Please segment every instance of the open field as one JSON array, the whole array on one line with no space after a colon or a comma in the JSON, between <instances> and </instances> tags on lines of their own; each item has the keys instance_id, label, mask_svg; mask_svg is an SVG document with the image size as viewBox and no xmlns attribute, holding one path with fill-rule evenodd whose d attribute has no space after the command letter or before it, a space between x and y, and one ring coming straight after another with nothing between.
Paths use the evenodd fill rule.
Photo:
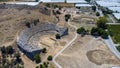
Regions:
<instances>
[{"instance_id":1,"label":"open field","mask_svg":"<svg viewBox=\"0 0 120 68\"><path fill-rule=\"evenodd\" d=\"M117 44L120 43L120 25L108 25L108 28L109 32L111 35L114 42L115 43Z\"/></svg>"},{"instance_id":2,"label":"open field","mask_svg":"<svg viewBox=\"0 0 120 68\"><path fill-rule=\"evenodd\" d=\"M93 16L82 15L75 17L74 17L72 21L70 22L78 28L83 27L88 30L89 30L93 27L96 27L96 20L97 18L95 16L91 17Z\"/></svg>"},{"instance_id":3,"label":"open field","mask_svg":"<svg viewBox=\"0 0 120 68\"><path fill-rule=\"evenodd\" d=\"M95 38L88 35L84 37L78 36L78 37L75 42L76 43L74 43L65 50L56 60L63 68L111 68L113 66L119 66L120 64L120 60L115 57L107 47L103 40L100 38Z\"/></svg>"}]
</instances>

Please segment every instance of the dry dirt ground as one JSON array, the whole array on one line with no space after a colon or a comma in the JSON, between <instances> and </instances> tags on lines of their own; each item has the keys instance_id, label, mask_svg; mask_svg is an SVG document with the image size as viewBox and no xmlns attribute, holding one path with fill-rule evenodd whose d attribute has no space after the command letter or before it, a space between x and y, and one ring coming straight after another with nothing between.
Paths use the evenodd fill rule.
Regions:
<instances>
[{"instance_id":1,"label":"dry dirt ground","mask_svg":"<svg viewBox=\"0 0 120 68\"><path fill-rule=\"evenodd\" d=\"M25 25L26 21L30 22L34 20L35 19L39 19L41 23L42 22L53 22L54 24L55 20L55 19L50 16L46 15L43 14L39 12L39 9L32 9L26 8L28 9L24 8L20 9L19 8L15 9L17 8L12 8L4 9L0 8L0 46L4 46L15 45L15 46L17 50L17 48L15 44L16 42L16 37L19 35L20 31L24 29L24 28L28 28ZM45 54L40 54L43 62L46 61L48 55L50 55L54 56L57 52L63 48L65 44L69 42L74 36L73 34L74 30L67 25L67 24L64 20L64 15L61 15L60 18L60 20L58 24L56 25L67 26L68 26L69 29L69 35L62 37L62 39L55 39L55 34L45 33L47 34L42 35L39 42L41 47L44 48L44 47L47 48L47 53ZM32 61L28 58L21 52L21 57L23 61L25 66L23 67L28 68L34 68L36 67L36 63ZM54 66L54 65L51 61L51 68L55 67ZM33 39L35 39L34 37L36 36L33 36Z\"/></svg>"},{"instance_id":2,"label":"dry dirt ground","mask_svg":"<svg viewBox=\"0 0 120 68\"><path fill-rule=\"evenodd\" d=\"M26 22L24 21L28 20L26 21L31 21L35 19L40 19L40 21L47 21L51 22L53 19L49 16L41 14L38 9L30 10L26 9L22 9L18 10L20 9L9 8L7 9L0 9L0 44L1 46L5 46L10 45L11 42L15 41L17 33L24 28L26 28L25 24Z\"/></svg>"},{"instance_id":3,"label":"dry dirt ground","mask_svg":"<svg viewBox=\"0 0 120 68\"><path fill-rule=\"evenodd\" d=\"M112 66L119 66L120 64L120 60L115 57L107 47L103 40L100 38L95 38L91 36L87 35L84 37L82 37L79 35L75 42L70 46L56 59L59 64L64 68L110 68Z\"/></svg>"},{"instance_id":4,"label":"dry dirt ground","mask_svg":"<svg viewBox=\"0 0 120 68\"><path fill-rule=\"evenodd\" d=\"M15 46L15 49L17 49L16 46L16 38L17 36L20 32L22 30L25 28L27 28L25 25L26 21L29 22L33 21L35 19L39 19L41 23L42 22L53 22L54 20L54 19L47 15L45 15L39 12L39 8L37 9L21 8L23 9L15 8L9 8L3 9L5 8L0 8L0 46L7 46L12 45L10 46ZM21 54L22 58L24 62L25 68L35 68L36 66L36 64L29 59L23 54Z\"/></svg>"},{"instance_id":5,"label":"dry dirt ground","mask_svg":"<svg viewBox=\"0 0 120 68\"><path fill-rule=\"evenodd\" d=\"M113 66L120 65L120 61L112 54L106 46L104 42L99 39L94 39L93 37L89 36L81 37L79 36L75 42L69 47L57 58L57 62L65 68L107 68L111 66ZM50 16L45 15L40 13L38 9L30 10L32 9L21 9L10 8L6 9L0 9L0 46L7 46L12 45L16 42L16 38L19 32L25 28L26 28L25 23L25 21L31 21L35 19L39 19L40 21L49 22L54 22L55 19ZM68 26L69 30L69 35L61 38L63 39L57 40L55 39L55 35L53 34L46 34L41 36L40 41L40 46L48 48L47 49L48 54L41 54L41 57L43 62L46 61L47 56L50 55L54 56L59 50L63 48L63 46L71 40L74 36L73 32L76 31L73 28L69 27L65 21L64 20L64 15L60 15L60 20L58 24L56 25ZM35 62L33 62L29 59L23 54L21 55L24 62L25 68L35 68L36 66ZM51 61L51 66L55 67L54 66L54 65ZM84 20L85 19L81 20L84 21Z\"/></svg>"},{"instance_id":6,"label":"dry dirt ground","mask_svg":"<svg viewBox=\"0 0 120 68\"><path fill-rule=\"evenodd\" d=\"M89 30L93 27L96 27L96 21L98 17L97 17L93 15L90 16L85 14L76 14L78 15L74 15L72 21L71 19L71 24L75 25L77 28L84 27L84 28Z\"/></svg>"}]
</instances>

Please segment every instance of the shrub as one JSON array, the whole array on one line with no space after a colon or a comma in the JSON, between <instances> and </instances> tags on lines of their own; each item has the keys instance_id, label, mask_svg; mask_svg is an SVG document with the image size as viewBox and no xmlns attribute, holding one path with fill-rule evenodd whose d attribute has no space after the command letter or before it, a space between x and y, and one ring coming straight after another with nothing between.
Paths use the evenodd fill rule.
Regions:
<instances>
[{"instance_id":1,"label":"shrub","mask_svg":"<svg viewBox=\"0 0 120 68\"><path fill-rule=\"evenodd\" d=\"M50 7L50 4L48 3L46 3L45 6Z\"/></svg>"},{"instance_id":2,"label":"shrub","mask_svg":"<svg viewBox=\"0 0 120 68\"><path fill-rule=\"evenodd\" d=\"M96 12L96 16L100 16L100 13L98 12Z\"/></svg>"},{"instance_id":3,"label":"shrub","mask_svg":"<svg viewBox=\"0 0 120 68\"><path fill-rule=\"evenodd\" d=\"M39 19L35 19L37 20L33 20L35 21L33 22L35 26L36 26L39 21Z\"/></svg>"},{"instance_id":4,"label":"shrub","mask_svg":"<svg viewBox=\"0 0 120 68\"><path fill-rule=\"evenodd\" d=\"M27 22L26 25L29 29L31 27L29 22Z\"/></svg>"},{"instance_id":5,"label":"shrub","mask_svg":"<svg viewBox=\"0 0 120 68\"><path fill-rule=\"evenodd\" d=\"M34 57L35 62L37 63L41 62L41 56L40 58L39 54L36 54Z\"/></svg>"},{"instance_id":6,"label":"shrub","mask_svg":"<svg viewBox=\"0 0 120 68\"><path fill-rule=\"evenodd\" d=\"M97 28L93 27L91 30L91 35L96 36L100 36L105 39L108 38L108 32L101 28Z\"/></svg>"},{"instance_id":7,"label":"shrub","mask_svg":"<svg viewBox=\"0 0 120 68\"><path fill-rule=\"evenodd\" d=\"M20 57L20 53L17 53L15 54L16 60L17 63L23 62L22 61Z\"/></svg>"},{"instance_id":8,"label":"shrub","mask_svg":"<svg viewBox=\"0 0 120 68\"><path fill-rule=\"evenodd\" d=\"M48 66L47 62L45 62L43 63L46 68L48 68Z\"/></svg>"},{"instance_id":9,"label":"shrub","mask_svg":"<svg viewBox=\"0 0 120 68\"><path fill-rule=\"evenodd\" d=\"M108 32L102 29L101 28L100 33L101 37L105 39L108 38Z\"/></svg>"},{"instance_id":10,"label":"shrub","mask_svg":"<svg viewBox=\"0 0 120 68\"><path fill-rule=\"evenodd\" d=\"M1 50L2 54L6 54L6 49L4 45L2 48L1 46Z\"/></svg>"},{"instance_id":11,"label":"shrub","mask_svg":"<svg viewBox=\"0 0 120 68\"><path fill-rule=\"evenodd\" d=\"M94 27L91 29L91 35L95 36L99 36L98 32L98 28Z\"/></svg>"},{"instance_id":12,"label":"shrub","mask_svg":"<svg viewBox=\"0 0 120 68\"><path fill-rule=\"evenodd\" d=\"M42 53L46 53L47 49L45 48L43 48L42 51Z\"/></svg>"},{"instance_id":13,"label":"shrub","mask_svg":"<svg viewBox=\"0 0 120 68\"><path fill-rule=\"evenodd\" d=\"M95 13L96 9L96 6L92 6L92 9Z\"/></svg>"},{"instance_id":14,"label":"shrub","mask_svg":"<svg viewBox=\"0 0 120 68\"><path fill-rule=\"evenodd\" d=\"M106 17L99 17L98 21L97 22L97 27L99 28L106 29L107 27L107 23L106 25L107 21Z\"/></svg>"},{"instance_id":15,"label":"shrub","mask_svg":"<svg viewBox=\"0 0 120 68\"><path fill-rule=\"evenodd\" d=\"M60 39L61 38L60 34L56 34L56 39Z\"/></svg>"},{"instance_id":16,"label":"shrub","mask_svg":"<svg viewBox=\"0 0 120 68\"><path fill-rule=\"evenodd\" d=\"M39 66L36 66L36 68L39 68Z\"/></svg>"},{"instance_id":17,"label":"shrub","mask_svg":"<svg viewBox=\"0 0 120 68\"><path fill-rule=\"evenodd\" d=\"M14 50L13 50L12 46L8 46L7 48L6 46L6 50L8 54L13 54Z\"/></svg>"},{"instance_id":18,"label":"shrub","mask_svg":"<svg viewBox=\"0 0 120 68\"><path fill-rule=\"evenodd\" d=\"M85 28L81 27L82 28L78 28L77 31L78 34L85 34L86 32Z\"/></svg>"},{"instance_id":19,"label":"shrub","mask_svg":"<svg viewBox=\"0 0 120 68\"><path fill-rule=\"evenodd\" d=\"M53 4L54 8L58 8L58 5L54 5Z\"/></svg>"},{"instance_id":20,"label":"shrub","mask_svg":"<svg viewBox=\"0 0 120 68\"><path fill-rule=\"evenodd\" d=\"M40 68L45 68L45 66L41 64L40 63Z\"/></svg>"},{"instance_id":21,"label":"shrub","mask_svg":"<svg viewBox=\"0 0 120 68\"><path fill-rule=\"evenodd\" d=\"M70 14L66 14L65 17L65 21L68 21L71 17L71 15Z\"/></svg>"},{"instance_id":22,"label":"shrub","mask_svg":"<svg viewBox=\"0 0 120 68\"><path fill-rule=\"evenodd\" d=\"M52 61L52 56L50 56L52 55L48 56L47 60L50 61Z\"/></svg>"}]
</instances>

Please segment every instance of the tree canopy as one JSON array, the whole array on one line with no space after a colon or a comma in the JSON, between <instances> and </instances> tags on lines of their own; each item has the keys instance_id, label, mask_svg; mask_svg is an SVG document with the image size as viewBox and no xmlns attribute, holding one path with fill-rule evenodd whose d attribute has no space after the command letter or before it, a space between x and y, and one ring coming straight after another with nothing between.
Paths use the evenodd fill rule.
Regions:
<instances>
[{"instance_id":1,"label":"tree canopy","mask_svg":"<svg viewBox=\"0 0 120 68\"><path fill-rule=\"evenodd\" d=\"M37 63L41 62L41 58L39 54L36 54L34 57L35 62Z\"/></svg>"},{"instance_id":2,"label":"tree canopy","mask_svg":"<svg viewBox=\"0 0 120 68\"><path fill-rule=\"evenodd\" d=\"M60 39L61 38L60 34L56 34L56 39Z\"/></svg>"},{"instance_id":3,"label":"tree canopy","mask_svg":"<svg viewBox=\"0 0 120 68\"><path fill-rule=\"evenodd\" d=\"M47 60L52 61L52 56L50 54L47 59Z\"/></svg>"},{"instance_id":4,"label":"tree canopy","mask_svg":"<svg viewBox=\"0 0 120 68\"><path fill-rule=\"evenodd\" d=\"M84 34L86 31L84 27L80 27L82 28L78 28L77 31L78 34Z\"/></svg>"},{"instance_id":5,"label":"tree canopy","mask_svg":"<svg viewBox=\"0 0 120 68\"><path fill-rule=\"evenodd\" d=\"M96 6L92 6L92 9L95 13L96 9Z\"/></svg>"},{"instance_id":6,"label":"tree canopy","mask_svg":"<svg viewBox=\"0 0 120 68\"><path fill-rule=\"evenodd\" d=\"M106 25L107 21L107 18L105 17L99 17L99 19L97 21L97 27L99 28L106 29L107 27L107 23Z\"/></svg>"},{"instance_id":7,"label":"tree canopy","mask_svg":"<svg viewBox=\"0 0 120 68\"><path fill-rule=\"evenodd\" d=\"M108 32L101 28L93 27L91 30L91 35L96 36L101 36L103 38L108 38Z\"/></svg>"},{"instance_id":8,"label":"tree canopy","mask_svg":"<svg viewBox=\"0 0 120 68\"><path fill-rule=\"evenodd\" d=\"M46 53L47 49L45 48L43 48L42 51L42 53Z\"/></svg>"},{"instance_id":9,"label":"tree canopy","mask_svg":"<svg viewBox=\"0 0 120 68\"><path fill-rule=\"evenodd\" d=\"M96 16L100 16L100 13L98 12L96 12Z\"/></svg>"}]
</instances>

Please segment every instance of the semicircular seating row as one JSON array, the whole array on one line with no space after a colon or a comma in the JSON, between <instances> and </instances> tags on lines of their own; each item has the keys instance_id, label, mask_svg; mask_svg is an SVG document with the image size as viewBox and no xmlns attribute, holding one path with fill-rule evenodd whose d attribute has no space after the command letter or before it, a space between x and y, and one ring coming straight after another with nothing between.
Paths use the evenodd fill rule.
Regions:
<instances>
[{"instance_id":1,"label":"semicircular seating row","mask_svg":"<svg viewBox=\"0 0 120 68\"><path fill-rule=\"evenodd\" d=\"M33 26L30 28L26 28L25 30L21 31L21 32L18 38L17 37L17 42L18 46L22 48L23 49L28 52L31 52L36 51L41 49L36 45L31 44L33 45L29 44L28 43L29 39L34 35L43 31L52 30L57 31L58 29L58 27L54 24L38 24L37 26Z\"/></svg>"}]
</instances>

